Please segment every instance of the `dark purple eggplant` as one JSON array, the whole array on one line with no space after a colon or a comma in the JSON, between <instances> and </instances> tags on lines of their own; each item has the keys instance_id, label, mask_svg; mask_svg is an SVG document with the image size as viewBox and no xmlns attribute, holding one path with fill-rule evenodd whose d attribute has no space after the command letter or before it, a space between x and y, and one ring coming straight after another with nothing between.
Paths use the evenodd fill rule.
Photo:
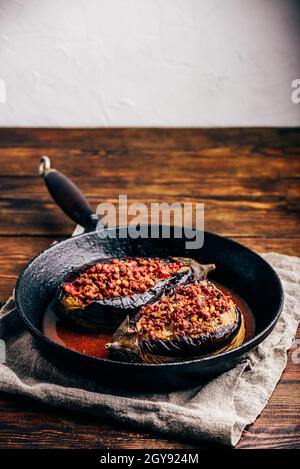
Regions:
<instances>
[{"instance_id":1,"label":"dark purple eggplant","mask_svg":"<svg viewBox=\"0 0 300 469\"><path fill-rule=\"evenodd\" d=\"M162 338L152 338L141 332L141 322L143 319L143 309L137 312L131 319L127 317L114 334L111 343L106 345L112 357L121 361L154 363L168 361L180 360L188 357L201 356L214 353L239 345L243 342L245 334L244 320L241 312L235 304L231 301L229 310L217 317L213 316L204 320L204 331L195 336L186 332L179 336L172 333L172 323L167 322L165 329L162 329ZM201 285L208 285L216 292L221 292L210 282L202 280ZM175 294L175 290L169 292L169 296ZM159 304L163 298L158 300Z\"/></svg>"},{"instance_id":2,"label":"dark purple eggplant","mask_svg":"<svg viewBox=\"0 0 300 469\"><path fill-rule=\"evenodd\" d=\"M60 287L59 292L59 300L56 307L57 313L61 318L84 327L93 328L104 328L110 330L118 326L124 319L128 315L132 314L143 306L156 301L161 295L165 294L176 285L187 282L193 273L189 267L183 267L178 273L166 279L157 282L155 286L141 294L136 294L129 296L113 298L109 298L95 301L83 307L81 303L76 303L76 299L66 294Z\"/></svg>"},{"instance_id":3,"label":"dark purple eggplant","mask_svg":"<svg viewBox=\"0 0 300 469\"><path fill-rule=\"evenodd\" d=\"M85 305L80 300L65 292L61 285L57 292L56 299L56 310L58 315L63 319L78 325L89 328L104 328L108 330L114 329L119 326L127 315L131 316L143 306L154 302L177 285L186 283L195 279L201 279L206 278L208 272L215 269L214 264L203 265L189 258L171 258L183 265L177 273L166 279L158 281L154 286L143 293L128 296L108 298L101 300L97 300ZM70 276L66 277L64 284L77 276L73 272Z\"/></svg>"},{"instance_id":4,"label":"dark purple eggplant","mask_svg":"<svg viewBox=\"0 0 300 469\"><path fill-rule=\"evenodd\" d=\"M237 306L235 306L233 311L229 318L227 315L228 323L222 324L223 325L212 326L212 330L197 337L192 337L186 336L183 341L182 338L171 340L141 340L141 346L144 353L149 354L164 355L177 357L181 357L195 355L196 353L203 354L207 354L216 350L233 339L241 325L241 313Z\"/></svg>"}]
</instances>

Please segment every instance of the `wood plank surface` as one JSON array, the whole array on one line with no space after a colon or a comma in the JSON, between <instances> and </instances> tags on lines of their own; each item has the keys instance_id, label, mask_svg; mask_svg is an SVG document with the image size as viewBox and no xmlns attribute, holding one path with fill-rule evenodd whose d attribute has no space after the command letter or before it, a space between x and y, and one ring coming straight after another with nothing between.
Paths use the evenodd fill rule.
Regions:
<instances>
[{"instance_id":1,"label":"wood plank surface","mask_svg":"<svg viewBox=\"0 0 300 469\"><path fill-rule=\"evenodd\" d=\"M11 293L19 273L31 259L44 249L51 245L53 242L65 239L65 237L53 236L0 236L0 303L4 303ZM231 237L235 240L260 253L267 252L277 252L289 255L294 255L299 250L300 238L271 238L249 237L239 237ZM75 226L71 224L70 233Z\"/></svg>"},{"instance_id":2,"label":"wood plank surface","mask_svg":"<svg viewBox=\"0 0 300 469\"><path fill-rule=\"evenodd\" d=\"M230 237L259 252L277 252L300 256L300 129L51 129L1 129L0 135L0 302L4 302L11 292L19 272L32 257L56 240L61 240L69 236L74 226L51 200L37 172L38 158L44 154L51 156L53 165L73 179L80 187L94 207L100 202L109 201L116 202L119 194L128 194L128 201L155 202L205 202L205 229ZM98 448L194 448L211 447L204 443L171 439L165 436L139 432L134 428L127 428L88 416L50 408L28 400L0 394L0 447L17 448L41 447ZM299 365L292 358L295 347L290 351L287 367L267 406L254 424L248 427L237 447L242 448L300 448L300 406Z\"/></svg>"}]
</instances>

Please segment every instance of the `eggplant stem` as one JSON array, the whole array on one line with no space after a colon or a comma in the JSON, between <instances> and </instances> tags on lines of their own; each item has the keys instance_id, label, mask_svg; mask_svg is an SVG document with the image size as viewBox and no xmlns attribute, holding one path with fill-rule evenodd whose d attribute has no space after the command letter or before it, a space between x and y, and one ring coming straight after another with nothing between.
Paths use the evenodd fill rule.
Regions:
<instances>
[{"instance_id":1,"label":"eggplant stem","mask_svg":"<svg viewBox=\"0 0 300 469\"><path fill-rule=\"evenodd\" d=\"M184 264L185 265L181 268L187 267L191 268L194 273L195 277L199 280L202 279L206 279L208 273L216 269L216 265L214 264L202 264L195 260L190 258L180 257L172 257L171 259Z\"/></svg>"}]
</instances>

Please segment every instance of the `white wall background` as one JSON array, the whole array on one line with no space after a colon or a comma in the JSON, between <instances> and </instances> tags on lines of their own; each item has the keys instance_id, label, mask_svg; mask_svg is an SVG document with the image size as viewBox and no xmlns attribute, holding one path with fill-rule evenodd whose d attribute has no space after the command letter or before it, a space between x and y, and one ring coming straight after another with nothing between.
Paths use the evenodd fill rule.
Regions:
<instances>
[{"instance_id":1,"label":"white wall background","mask_svg":"<svg viewBox=\"0 0 300 469\"><path fill-rule=\"evenodd\" d=\"M6 104L0 104L0 126L193 126L300 125L300 104L293 104L290 97L292 80L300 77L300 2L296 0L0 0L0 78L6 83Z\"/></svg>"}]
</instances>

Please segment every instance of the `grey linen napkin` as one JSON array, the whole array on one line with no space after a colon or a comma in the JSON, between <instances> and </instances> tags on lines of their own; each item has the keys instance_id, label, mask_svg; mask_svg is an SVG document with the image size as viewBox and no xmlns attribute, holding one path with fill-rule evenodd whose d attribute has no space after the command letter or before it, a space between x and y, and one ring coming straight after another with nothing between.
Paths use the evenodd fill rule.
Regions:
<instances>
[{"instance_id":1,"label":"grey linen napkin","mask_svg":"<svg viewBox=\"0 0 300 469\"><path fill-rule=\"evenodd\" d=\"M271 253L262 255L274 268L281 278L285 293L284 307L280 319L270 336L233 369L203 385L188 390L157 394L145 394L117 391L84 379L69 370L57 368L41 354L30 334L26 332L19 318L12 297L0 311L0 337L4 342L0 343L6 347L6 362L0 365L0 390L14 394L28 396L51 405L88 412L97 415L114 419L123 423L130 423L146 430L161 432L170 435L201 440L202 439L233 446L237 444L246 425L252 423L265 407L286 365L287 359L287 352L293 341L300 315L299 307L300 301L300 258Z\"/></svg>"}]
</instances>

